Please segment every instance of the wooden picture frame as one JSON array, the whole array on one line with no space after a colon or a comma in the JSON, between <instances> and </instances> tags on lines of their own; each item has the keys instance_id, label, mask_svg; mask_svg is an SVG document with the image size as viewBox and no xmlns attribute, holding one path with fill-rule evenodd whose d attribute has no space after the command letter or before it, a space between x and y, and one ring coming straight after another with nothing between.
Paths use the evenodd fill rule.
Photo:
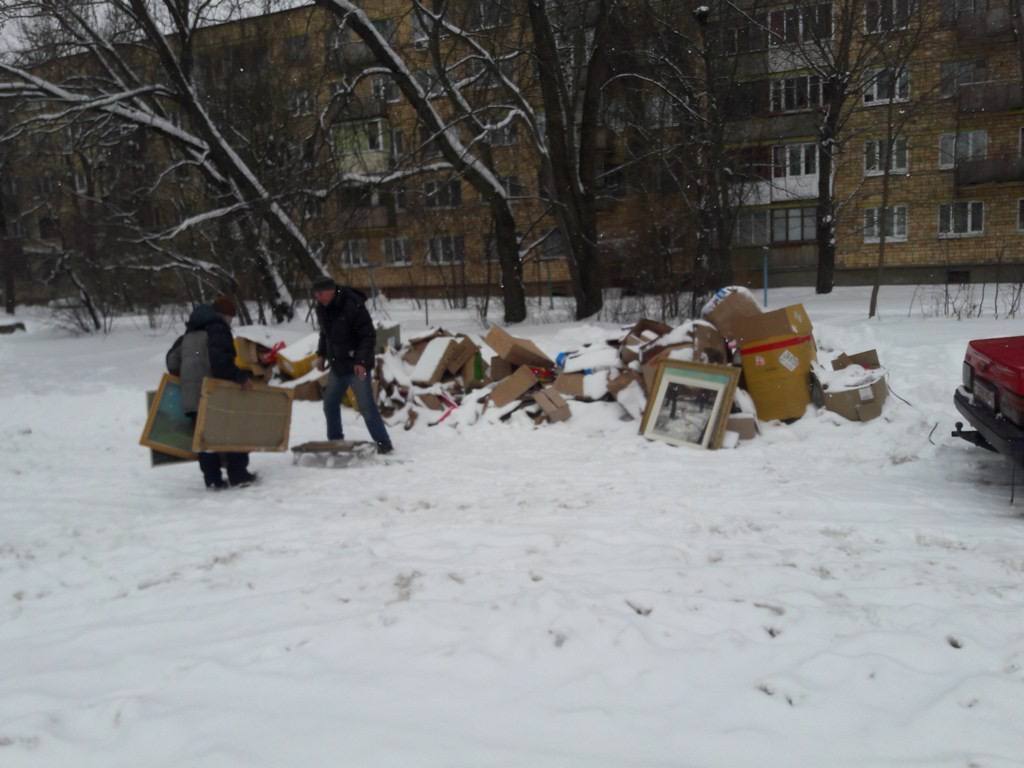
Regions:
<instances>
[{"instance_id":1,"label":"wooden picture frame","mask_svg":"<svg viewBox=\"0 0 1024 768\"><path fill-rule=\"evenodd\" d=\"M659 365L641 424L640 433L649 439L663 441L671 444L707 449L720 448L741 371L735 367L663 359Z\"/></svg>"},{"instance_id":2,"label":"wooden picture frame","mask_svg":"<svg viewBox=\"0 0 1024 768\"><path fill-rule=\"evenodd\" d=\"M245 391L235 382L207 377L203 381L192 450L198 452L282 452L288 449L291 415L294 392L289 389L257 385Z\"/></svg>"},{"instance_id":3,"label":"wooden picture frame","mask_svg":"<svg viewBox=\"0 0 1024 768\"><path fill-rule=\"evenodd\" d=\"M194 437L193 432L194 421L185 415L182 406L180 377L165 373L149 404L147 419L140 440L140 445L150 448L152 451L186 461L193 461L199 459L196 453L191 447ZM151 457L152 464L169 463Z\"/></svg>"}]
</instances>

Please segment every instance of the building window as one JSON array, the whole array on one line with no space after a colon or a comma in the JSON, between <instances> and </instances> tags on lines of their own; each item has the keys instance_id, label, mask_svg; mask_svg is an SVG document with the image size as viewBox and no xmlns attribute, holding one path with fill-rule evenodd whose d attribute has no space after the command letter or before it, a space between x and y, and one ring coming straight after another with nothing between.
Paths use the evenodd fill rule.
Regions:
<instances>
[{"instance_id":1,"label":"building window","mask_svg":"<svg viewBox=\"0 0 1024 768\"><path fill-rule=\"evenodd\" d=\"M299 116L311 114L313 110L314 101L309 91L303 90L298 90L290 92L287 99L287 105L289 113L293 116Z\"/></svg>"},{"instance_id":2,"label":"building window","mask_svg":"<svg viewBox=\"0 0 1024 768\"><path fill-rule=\"evenodd\" d=\"M808 110L821 105L821 85L819 76L801 76L770 81L770 110L777 113Z\"/></svg>"},{"instance_id":3,"label":"building window","mask_svg":"<svg viewBox=\"0 0 1024 768\"><path fill-rule=\"evenodd\" d=\"M1017 224L1017 228L1019 232L1024 232L1024 198L1018 200Z\"/></svg>"},{"instance_id":4,"label":"building window","mask_svg":"<svg viewBox=\"0 0 1024 768\"><path fill-rule=\"evenodd\" d=\"M394 103L401 100L401 94L393 78L387 75L381 75L375 77L372 82L372 96L379 101L387 103Z\"/></svg>"},{"instance_id":5,"label":"building window","mask_svg":"<svg viewBox=\"0 0 1024 768\"><path fill-rule=\"evenodd\" d=\"M832 38L832 8L830 3L771 11L769 17L769 28L771 33L768 42L771 47L814 40Z\"/></svg>"},{"instance_id":6,"label":"building window","mask_svg":"<svg viewBox=\"0 0 1024 768\"><path fill-rule=\"evenodd\" d=\"M460 180L456 179L445 182L438 181L428 182L424 185L425 207L430 208L455 208L462 204Z\"/></svg>"},{"instance_id":7,"label":"building window","mask_svg":"<svg viewBox=\"0 0 1024 768\"><path fill-rule=\"evenodd\" d=\"M940 63L940 95L944 97L952 97L958 93L960 86L972 83L985 82L988 78L987 63L983 60L973 61L946 62Z\"/></svg>"},{"instance_id":8,"label":"building window","mask_svg":"<svg viewBox=\"0 0 1024 768\"><path fill-rule=\"evenodd\" d=\"M408 238L385 238L383 242L384 252L385 264L389 266L409 266L412 264L411 253Z\"/></svg>"},{"instance_id":9,"label":"building window","mask_svg":"<svg viewBox=\"0 0 1024 768\"><path fill-rule=\"evenodd\" d=\"M769 211L765 209L742 209L737 213L734 235L734 245L741 247L759 246L769 244Z\"/></svg>"},{"instance_id":10,"label":"building window","mask_svg":"<svg viewBox=\"0 0 1024 768\"><path fill-rule=\"evenodd\" d=\"M985 159L987 155L988 136L986 130L976 130L950 134L941 134L940 142L939 167L943 169L953 168L959 162L964 161Z\"/></svg>"},{"instance_id":11,"label":"building window","mask_svg":"<svg viewBox=\"0 0 1024 768\"><path fill-rule=\"evenodd\" d=\"M909 72L906 67L896 68L889 68L877 69L870 73L863 92L863 104L872 104L885 103L891 101L904 101L909 99Z\"/></svg>"},{"instance_id":12,"label":"building window","mask_svg":"<svg viewBox=\"0 0 1024 768\"><path fill-rule=\"evenodd\" d=\"M448 264L463 263L465 258L464 237L460 235L442 235L429 238L427 258L428 263L440 265Z\"/></svg>"},{"instance_id":13,"label":"building window","mask_svg":"<svg viewBox=\"0 0 1024 768\"><path fill-rule=\"evenodd\" d=\"M939 210L939 238L948 238L982 234L984 229L984 206L982 202L958 202L940 205Z\"/></svg>"},{"instance_id":14,"label":"building window","mask_svg":"<svg viewBox=\"0 0 1024 768\"><path fill-rule=\"evenodd\" d=\"M903 242L907 241L907 206L901 205L888 208L883 216L882 209L877 207L864 209L864 243L879 243L884 225L886 241Z\"/></svg>"},{"instance_id":15,"label":"building window","mask_svg":"<svg viewBox=\"0 0 1024 768\"><path fill-rule=\"evenodd\" d=\"M424 126L420 126L419 131L419 141L423 159L438 157L442 155L441 142L440 137L435 135L430 129Z\"/></svg>"},{"instance_id":16,"label":"building window","mask_svg":"<svg viewBox=\"0 0 1024 768\"><path fill-rule=\"evenodd\" d=\"M74 191L79 194L85 194L88 190L88 182L86 174L82 171L76 170L74 173L73 185L74 183Z\"/></svg>"},{"instance_id":17,"label":"building window","mask_svg":"<svg viewBox=\"0 0 1024 768\"><path fill-rule=\"evenodd\" d=\"M800 208L776 209L772 211L772 243L780 243L807 242L816 239L816 209L812 207Z\"/></svg>"},{"instance_id":18,"label":"building window","mask_svg":"<svg viewBox=\"0 0 1024 768\"><path fill-rule=\"evenodd\" d=\"M334 127L333 134L335 150L340 155L358 155L365 152L378 152L383 150L391 132L385 133L383 121L379 120L371 121L358 121L342 123Z\"/></svg>"},{"instance_id":19,"label":"building window","mask_svg":"<svg viewBox=\"0 0 1024 768\"><path fill-rule=\"evenodd\" d=\"M351 268L360 267L364 267L368 265L368 241L365 239L358 239L354 240L347 240L343 243L340 255L340 260L341 266Z\"/></svg>"},{"instance_id":20,"label":"building window","mask_svg":"<svg viewBox=\"0 0 1024 768\"><path fill-rule=\"evenodd\" d=\"M901 29L905 29L908 25L910 17L916 10L914 0L865 0L865 32L870 33L878 33Z\"/></svg>"},{"instance_id":21,"label":"building window","mask_svg":"<svg viewBox=\"0 0 1024 768\"><path fill-rule=\"evenodd\" d=\"M324 205L323 199L316 197L309 197L304 201L303 208L303 218L307 220L314 218L318 219L323 217Z\"/></svg>"},{"instance_id":22,"label":"building window","mask_svg":"<svg viewBox=\"0 0 1024 768\"><path fill-rule=\"evenodd\" d=\"M817 175L818 146L813 143L773 146L773 178L779 178Z\"/></svg>"},{"instance_id":23,"label":"building window","mask_svg":"<svg viewBox=\"0 0 1024 768\"><path fill-rule=\"evenodd\" d=\"M17 216L13 216L6 220L7 237L12 238L22 238L24 235L24 227L21 218Z\"/></svg>"},{"instance_id":24,"label":"building window","mask_svg":"<svg viewBox=\"0 0 1024 768\"><path fill-rule=\"evenodd\" d=\"M541 243L539 257L542 260L553 260L565 258L568 252L563 234L561 230L556 228L550 231L548 235Z\"/></svg>"},{"instance_id":25,"label":"building window","mask_svg":"<svg viewBox=\"0 0 1024 768\"><path fill-rule=\"evenodd\" d=\"M885 161L885 140L867 140L864 145L864 171L866 176L880 175L884 173ZM890 173L899 174L907 174L908 166L908 157L907 140L903 138L894 138L892 145L892 156L890 162Z\"/></svg>"}]
</instances>

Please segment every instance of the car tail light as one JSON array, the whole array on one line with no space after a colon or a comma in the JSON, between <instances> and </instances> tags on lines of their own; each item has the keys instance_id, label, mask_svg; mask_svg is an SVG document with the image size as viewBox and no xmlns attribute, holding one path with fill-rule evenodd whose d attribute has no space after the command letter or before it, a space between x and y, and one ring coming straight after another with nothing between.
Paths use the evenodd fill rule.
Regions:
<instances>
[{"instance_id":1,"label":"car tail light","mask_svg":"<svg viewBox=\"0 0 1024 768\"><path fill-rule=\"evenodd\" d=\"M1020 426L1024 426L1024 397L1013 393L1005 389L1001 389L1000 394L999 403L1000 411L1005 418Z\"/></svg>"},{"instance_id":2,"label":"car tail light","mask_svg":"<svg viewBox=\"0 0 1024 768\"><path fill-rule=\"evenodd\" d=\"M968 391L972 391L973 385L973 377L974 373L973 369L969 363L965 362L963 363L962 374L963 386Z\"/></svg>"}]
</instances>

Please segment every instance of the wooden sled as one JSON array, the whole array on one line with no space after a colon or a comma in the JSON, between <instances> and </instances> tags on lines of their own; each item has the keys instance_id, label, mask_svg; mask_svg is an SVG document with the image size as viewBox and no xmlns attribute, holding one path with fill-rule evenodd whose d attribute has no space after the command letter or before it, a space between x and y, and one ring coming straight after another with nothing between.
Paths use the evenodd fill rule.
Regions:
<instances>
[{"instance_id":1,"label":"wooden sled","mask_svg":"<svg viewBox=\"0 0 1024 768\"><path fill-rule=\"evenodd\" d=\"M306 464L330 467L346 466L355 460L368 459L377 455L377 446L371 441L362 441L340 440L336 441L313 441L300 444L291 448L294 465Z\"/></svg>"}]
</instances>

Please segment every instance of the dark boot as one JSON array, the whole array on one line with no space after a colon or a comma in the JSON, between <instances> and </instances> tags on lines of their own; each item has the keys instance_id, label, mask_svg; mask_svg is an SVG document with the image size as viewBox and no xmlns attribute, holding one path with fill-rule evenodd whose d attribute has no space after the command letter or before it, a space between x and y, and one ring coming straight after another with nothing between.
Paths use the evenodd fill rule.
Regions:
<instances>
[{"instance_id":1,"label":"dark boot","mask_svg":"<svg viewBox=\"0 0 1024 768\"><path fill-rule=\"evenodd\" d=\"M224 458L227 471L228 481L232 487L244 486L255 482L257 478L256 474L248 472L249 456L247 453L225 453Z\"/></svg>"},{"instance_id":2,"label":"dark boot","mask_svg":"<svg viewBox=\"0 0 1024 768\"><path fill-rule=\"evenodd\" d=\"M222 476L220 455L216 453L203 452L199 454L199 465L203 475L206 488L217 490L228 487Z\"/></svg>"}]
</instances>

